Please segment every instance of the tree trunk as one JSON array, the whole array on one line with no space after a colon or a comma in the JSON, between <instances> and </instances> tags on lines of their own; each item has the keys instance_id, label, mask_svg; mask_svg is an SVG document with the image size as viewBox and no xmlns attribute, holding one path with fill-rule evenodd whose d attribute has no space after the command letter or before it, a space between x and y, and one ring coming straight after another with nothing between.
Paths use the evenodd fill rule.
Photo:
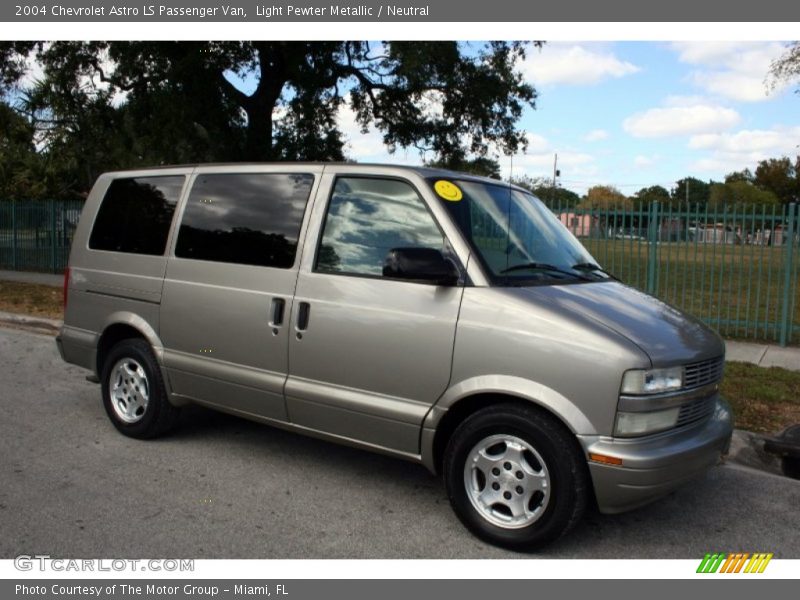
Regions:
<instances>
[{"instance_id":1,"label":"tree trunk","mask_svg":"<svg viewBox=\"0 0 800 600\"><path fill-rule=\"evenodd\" d=\"M277 159L273 153L273 145L272 141L273 127L272 114L273 106L266 107L261 103L248 103L249 107L244 107L247 114L247 124L244 159L248 161L268 161Z\"/></svg>"},{"instance_id":2,"label":"tree trunk","mask_svg":"<svg viewBox=\"0 0 800 600\"><path fill-rule=\"evenodd\" d=\"M260 79L255 92L242 104L248 119L245 148L245 159L255 161L277 160L273 143L273 113L289 78L288 71L282 44L273 42L256 42L254 46L258 54Z\"/></svg>"}]
</instances>

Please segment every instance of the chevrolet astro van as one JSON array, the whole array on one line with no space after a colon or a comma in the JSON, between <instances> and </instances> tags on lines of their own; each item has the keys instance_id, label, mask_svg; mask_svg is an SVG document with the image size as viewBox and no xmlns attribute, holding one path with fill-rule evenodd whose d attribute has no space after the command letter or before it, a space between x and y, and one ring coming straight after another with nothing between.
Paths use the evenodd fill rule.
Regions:
<instances>
[{"instance_id":1,"label":"chevrolet astro van","mask_svg":"<svg viewBox=\"0 0 800 600\"><path fill-rule=\"evenodd\" d=\"M194 403L282 428L418 462L443 477L455 513L470 530L486 541L517 550L533 550L569 531L592 502L604 513L616 513L646 504L709 469L727 449L732 431L732 412L718 392L725 357L723 341L703 323L617 280L603 269L540 200L523 189L494 180L449 171L381 165L290 163L182 166L102 174L87 200L75 235L65 279L65 322L56 343L64 360L92 371L110 421L122 434L149 439L169 431L183 405Z\"/></svg>"}]
</instances>

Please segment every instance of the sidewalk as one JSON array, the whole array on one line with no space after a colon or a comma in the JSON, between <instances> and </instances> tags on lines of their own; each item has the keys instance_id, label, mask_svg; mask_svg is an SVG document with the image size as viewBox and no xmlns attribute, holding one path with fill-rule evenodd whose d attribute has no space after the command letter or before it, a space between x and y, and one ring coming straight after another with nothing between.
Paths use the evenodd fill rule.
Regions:
<instances>
[{"instance_id":1,"label":"sidewalk","mask_svg":"<svg viewBox=\"0 0 800 600\"><path fill-rule=\"evenodd\" d=\"M31 272L18 271L0 270L0 280L49 285L62 288L64 280L63 274L58 274Z\"/></svg>"},{"instance_id":2,"label":"sidewalk","mask_svg":"<svg viewBox=\"0 0 800 600\"><path fill-rule=\"evenodd\" d=\"M726 340L726 360L752 363L762 367L779 367L789 370L800 371L800 347L782 347L774 345L761 344Z\"/></svg>"}]
</instances>

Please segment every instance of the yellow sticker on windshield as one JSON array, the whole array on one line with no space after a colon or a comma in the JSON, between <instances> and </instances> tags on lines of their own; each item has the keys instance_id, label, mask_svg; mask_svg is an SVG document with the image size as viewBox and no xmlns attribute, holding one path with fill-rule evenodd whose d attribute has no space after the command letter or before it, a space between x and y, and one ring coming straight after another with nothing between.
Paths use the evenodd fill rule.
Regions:
<instances>
[{"instance_id":1,"label":"yellow sticker on windshield","mask_svg":"<svg viewBox=\"0 0 800 600\"><path fill-rule=\"evenodd\" d=\"M438 180L434 185L434 189L439 196L445 200L454 202L462 200L463 196L461 189L451 182L444 180Z\"/></svg>"}]
</instances>

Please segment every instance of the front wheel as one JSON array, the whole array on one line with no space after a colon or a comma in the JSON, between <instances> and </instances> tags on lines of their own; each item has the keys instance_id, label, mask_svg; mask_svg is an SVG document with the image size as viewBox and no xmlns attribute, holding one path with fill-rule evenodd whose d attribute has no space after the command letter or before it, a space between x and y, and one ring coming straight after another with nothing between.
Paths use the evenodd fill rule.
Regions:
<instances>
[{"instance_id":1,"label":"front wheel","mask_svg":"<svg viewBox=\"0 0 800 600\"><path fill-rule=\"evenodd\" d=\"M445 451L444 474L449 499L458 517L477 536L493 544L517 550L533 550L561 536L579 521L587 505L588 493L588 475L585 461L572 434L557 420L533 408L509 404L484 408L468 417L454 432Z\"/></svg>"}]
</instances>

